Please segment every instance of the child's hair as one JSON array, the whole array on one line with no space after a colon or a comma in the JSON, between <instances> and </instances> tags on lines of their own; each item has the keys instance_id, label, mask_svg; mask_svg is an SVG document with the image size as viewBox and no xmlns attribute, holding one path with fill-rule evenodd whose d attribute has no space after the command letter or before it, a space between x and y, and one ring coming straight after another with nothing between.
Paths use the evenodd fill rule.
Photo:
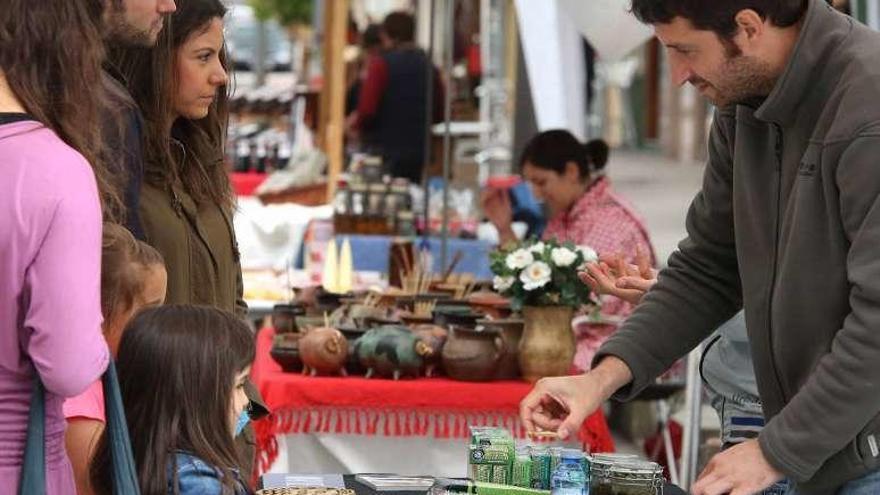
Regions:
<instances>
[{"instance_id":1,"label":"child's hair","mask_svg":"<svg viewBox=\"0 0 880 495\"><path fill-rule=\"evenodd\" d=\"M230 423L230 412L236 375L252 363L255 353L254 335L245 322L232 314L214 308L193 306L170 305L144 310L131 320L124 331L118 354L118 376L142 495L166 495L169 486L178 487L175 453L181 451L193 455L217 469L225 493L234 493L236 478L230 469L239 465ZM92 485L97 493L111 494L111 465L106 437L102 437L98 444L92 466ZM251 473L242 473L243 480Z\"/></svg>"},{"instance_id":2,"label":"child's hair","mask_svg":"<svg viewBox=\"0 0 880 495\"><path fill-rule=\"evenodd\" d=\"M124 227L115 223L105 222L103 226L101 282L101 301L102 311L105 321L109 321L132 308L135 303L135 298L144 291L144 270L156 266L164 266L164 260L158 251L144 242L138 240Z\"/></svg>"}]
</instances>

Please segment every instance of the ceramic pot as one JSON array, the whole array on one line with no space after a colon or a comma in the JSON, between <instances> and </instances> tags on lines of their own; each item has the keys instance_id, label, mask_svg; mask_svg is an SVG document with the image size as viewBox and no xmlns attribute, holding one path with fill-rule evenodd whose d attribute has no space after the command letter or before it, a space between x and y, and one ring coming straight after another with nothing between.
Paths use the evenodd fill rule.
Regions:
<instances>
[{"instance_id":1,"label":"ceramic pot","mask_svg":"<svg viewBox=\"0 0 880 495\"><path fill-rule=\"evenodd\" d=\"M339 374L346 376L344 364L348 356L348 346L346 340L340 331L334 328L320 327L311 330L300 339L299 347L304 367L303 372L312 376L321 375L332 375Z\"/></svg>"},{"instance_id":2,"label":"ceramic pot","mask_svg":"<svg viewBox=\"0 0 880 495\"><path fill-rule=\"evenodd\" d=\"M571 327L571 323L574 312L573 308L565 306L553 306L537 307L529 306L523 308L524 330L519 349L519 362L522 375L527 381L534 382L544 377L559 376L564 376L568 374L572 364L576 349L574 334Z\"/></svg>"},{"instance_id":3,"label":"ceramic pot","mask_svg":"<svg viewBox=\"0 0 880 495\"><path fill-rule=\"evenodd\" d=\"M364 329L355 327L340 327L339 330L342 333L346 340L348 345L348 355L344 366L349 374L362 374L366 372L366 370L361 364L355 352L355 342L364 335L365 331Z\"/></svg>"},{"instance_id":4,"label":"ceramic pot","mask_svg":"<svg viewBox=\"0 0 880 495\"><path fill-rule=\"evenodd\" d=\"M300 330L297 324L297 318L305 315L306 311L305 306L295 303L290 304L277 304L273 307L272 318L273 326L277 335L291 333L298 333Z\"/></svg>"},{"instance_id":5,"label":"ceramic pot","mask_svg":"<svg viewBox=\"0 0 880 495\"><path fill-rule=\"evenodd\" d=\"M468 327L472 328L476 326L476 322L485 316L473 311L469 307L437 306L433 313L433 323L447 328L453 325L461 327Z\"/></svg>"},{"instance_id":6,"label":"ceramic pot","mask_svg":"<svg viewBox=\"0 0 880 495\"><path fill-rule=\"evenodd\" d=\"M301 335L297 333L287 333L285 334L275 335L273 339L273 345L270 351L270 355L281 367L284 372L300 372L303 367L299 349L299 340Z\"/></svg>"},{"instance_id":7,"label":"ceramic pot","mask_svg":"<svg viewBox=\"0 0 880 495\"><path fill-rule=\"evenodd\" d=\"M498 364L504 356L506 346L502 333L496 329L481 327L477 329L453 325L450 328L450 333L442 352L442 361L445 372L451 378L464 381L490 381L494 378Z\"/></svg>"},{"instance_id":8,"label":"ceramic pot","mask_svg":"<svg viewBox=\"0 0 880 495\"><path fill-rule=\"evenodd\" d=\"M518 359L519 349L524 327L524 321L521 319L502 319L498 320L481 320L476 323L489 328L494 328L501 332L504 337L505 345L505 350L503 358L499 362L495 377L496 380L511 380L521 378L520 367Z\"/></svg>"},{"instance_id":9,"label":"ceramic pot","mask_svg":"<svg viewBox=\"0 0 880 495\"><path fill-rule=\"evenodd\" d=\"M367 370L366 379L376 375L383 377L389 377L397 380L403 377L419 377L425 366L425 359L430 357L433 352L427 343L407 328L397 325L388 325L371 329L360 338L355 345L355 351L362 364Z\"/></svg>"},{"instance_id":10,"label":"ceramic pot","mask_svg":"<svg viewBox=\"0 0 880 495\"><path fill-rule=\"evenodd\" d=\"M509 318L512 313L512 310L509 301L505 298L494 292L475 292L467 298L468 302L475 311L483 313L488 317L497 320Z\"/></svg>"},{"instance_id":11,"label":"ceramic pot","mask_svg":"<svg viewBox=\"0 0 880 495\"><path fill-rule=\"evenodd\" d=\"M442 351L448 338L448 330L438 325L428 324L421 324L413 327L412 332L428 345L432 351L430 355L425 358L425 375L428 377L436 376L440 373L442 366Z\"/></svg>"}]
</instances>

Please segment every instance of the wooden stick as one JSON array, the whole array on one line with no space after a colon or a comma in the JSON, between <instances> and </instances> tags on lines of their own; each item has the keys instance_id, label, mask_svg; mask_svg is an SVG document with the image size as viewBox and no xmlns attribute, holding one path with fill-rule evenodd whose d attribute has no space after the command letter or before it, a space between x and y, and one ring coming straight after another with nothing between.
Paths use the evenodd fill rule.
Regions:
<instances>
[{"instance_id":1,"label":"wooden stick","mask_svg":"<svg viewBox=\"0 0 880 495\"><path fill-rule=\"evenodd\" d=\"M558 439L559 437L558 432L546 431L532 431L528 432L529 437L538 438L547 438Z\"/></svg>"},{"instance_id":2,"label":"wooden stick","mask_svg":"<svg viewBox=\"0 0 880 495\"><path fill-rule=\"evenodd\" d=\"M461 250L457 250L454 255L453 259L443 274L441 280L445 283L449 278L453 271L457 265L461 260L463 256L463 252Z\"/></svg>"},{"instance_id":3,"label":"wooden stick","mask_svg":"<svg viewBox=\"0 0 880 495\"><path fill-rule=\"evenodd\" d=\"M328 312L325 311L324 314L324 318L325 328L329 328L330 327L329 322L329 316Z\"/></svg>"}]
</instances>

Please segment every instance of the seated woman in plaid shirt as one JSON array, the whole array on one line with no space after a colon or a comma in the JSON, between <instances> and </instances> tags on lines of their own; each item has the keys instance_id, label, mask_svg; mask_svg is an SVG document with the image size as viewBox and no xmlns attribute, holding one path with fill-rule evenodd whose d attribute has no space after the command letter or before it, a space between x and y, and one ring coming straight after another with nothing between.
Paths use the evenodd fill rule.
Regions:
<instances>
[{"instance_id":1,"label":"seated woman in plaid shirt","mask_svg":"<svg viewBox=\"0 0 880 495\"><path fill-rule=\"evenodd\" d=\"M609 155L609 147L600 139L583 144L566 130L550 130L538 134L527 145L520 160L523 176L531 184L534 194L544 203L551 217L542 237L589 247L602 255L618 255L627 263L655 266L654 252L647 232L641 220L631 207L613 192L609 180L602 173ZM498 230L502 244L517 240L511 228L512 210L507 190L489 189L483 194L482 205L485 214ZM590 326L577 329L578 348L574 365L581 370L587 370L595 352L616 327L612 325ZM603 296L602 315L622 317L628 316L633 306L628 302L613 296Z\"/></svg>"}]
</instances>

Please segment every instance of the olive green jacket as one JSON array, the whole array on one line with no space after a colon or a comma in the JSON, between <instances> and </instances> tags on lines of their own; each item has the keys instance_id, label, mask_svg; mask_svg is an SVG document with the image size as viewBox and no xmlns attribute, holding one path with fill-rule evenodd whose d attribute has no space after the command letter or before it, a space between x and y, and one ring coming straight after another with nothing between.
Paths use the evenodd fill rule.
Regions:
<instances>
[{"instance_id":1,"label":"olive green jacket","mask_svg":"<svg viewBox=\"0 0 880 495\"><path fill-rule=\"evenodd\" d=\"M247 315L247 306L243 299L243 288L239 252L231 215L215 204L198 204L180 186L164 187L144 182L141 188L139 212L147 243L156 248L164 256L168 277L166 304L183 304L206 305L232 312L243 318ZM254 430L248 426L237 440L243 473L251 473L253 469L255 443ZM246 392L251 403L251 418L256 419L264 417L269 411L257 389L249 382Z\"/></svg>"},{"instance_id":2,"label":"olive green jacket","mask_svg":"<svg viewBox=\"0 0 880 495\"><path fill-rule=\"evenodd\" d=\"M242 317L246 316L247 307L242 297L243 292L238 248L230 215L215 204L198 204L179 185L166 188L146 183L142 185L139 210L147 242L158 250L165 259L168 275L168 284L166 304L183 304L206 305L233 312Z\"/></svg>"}]
</instances>

